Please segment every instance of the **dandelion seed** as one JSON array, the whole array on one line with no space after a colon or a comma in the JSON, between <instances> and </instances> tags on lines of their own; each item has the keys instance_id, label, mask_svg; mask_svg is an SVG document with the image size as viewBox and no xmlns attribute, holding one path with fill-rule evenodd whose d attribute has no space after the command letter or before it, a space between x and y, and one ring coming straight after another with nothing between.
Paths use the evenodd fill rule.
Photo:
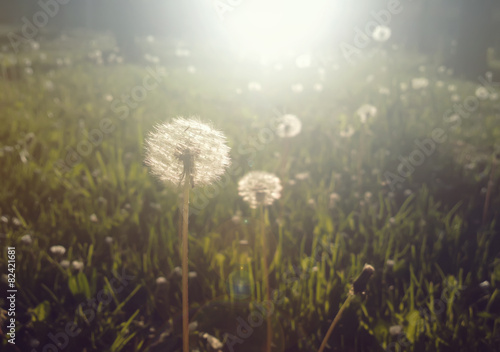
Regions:
<instances>
[{"instance_id":1,"label":"dandelion seed","mask_svg":"<svg viewBox=\"0 0 500 352\"><path fill-rule=\"evenodd\" d=\"M390 28L386 26L382 25L378 25L374 30L372 34L373 39L378 42L384 42L388 40L391 36L392 32Z\"/></svg>"},{"instance_id":2,"label":"dandelion seed","mask_svg":"<svg viewBox=\"0 0 500 352\"><path fill-rule=\"evenodd\" d=\"M362 124L366 123L368 119L374 118L375 117L377 113L377 109L375 106L368 104L363 104L356 112L357 114L360 118Z\"/></svg>"},{"instance_id":3,"label":"dandelion seed","mask_svg":"<svg viewBox=\"0 0 500 352\"><path fill-rule=\"evenodd\" d=\"M157 125L155 131L150 133L146 141L146 164L151 168L151 173L163 181L175 185L179 185L185 177L190 178L191 185L207 185L217 180L230 164L229 153L229 148L226 144L226 139L223 133L194 118L186 119L178 117L170 123Z\"/></svg>"},{"instance_id":4,"label":"dandelion seed","mask_svg":"<svg viewBox=\"0 0 500 352\"><path fill-rule=\"evenodd\" d=\"M302 124L300 120L295 115L289 114L285 114L275 120L276 126L276 133L279 137L284 138L289 138L293 137L297 135L301 132Z\"/></svg>"},{"instance_id":5,"label":"dandelion seed","mask_svg":"<svg viewBox=\"0 0 500 352\"><path fill-rule=\"evenodd\" d=\"M252 171L248 173L239 181L238 186L239 195L242 197L244 201L248 202L251 208L257 208L258 205L271 205L273 202L281 197L281 193L282 187L279 178L273 174L261 171Z\"/></svg>"},{"instance_id":6,"label":"dandelion seed","mask_svg":"<svg viewBox=\"0 0 500 352\"><path fill-rule=\"evenodd\" d=\"M64 247L60 245L56 245L51 247L50 248L50 252L56 255L64 255L66 251L65 247Z\"/></svg>"}]
</instances>

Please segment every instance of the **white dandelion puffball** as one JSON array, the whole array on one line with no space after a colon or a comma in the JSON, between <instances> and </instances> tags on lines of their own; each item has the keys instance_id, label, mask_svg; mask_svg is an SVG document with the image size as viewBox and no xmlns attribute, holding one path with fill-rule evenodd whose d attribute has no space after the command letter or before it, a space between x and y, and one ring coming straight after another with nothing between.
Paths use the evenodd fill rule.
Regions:
<instances>
[{"instance_id":1,"label":"white dandelion puffball","mask_svg":"<svg viewBox=\"0 0 500 352\"><path fill-rule=\"evenodd\" d=\"M190 177L188 181L192 182L192 186L207 185L217 180L219 176L223 174L230 163L229 153L230 149L226 144L226 138L223 133L200 121L196 117L188 119L180 117L173 119L171 123L158 124L146 140L146 155L145 162L150 168L152 174L156 176L162 181L176 185L180 184L184 177Z\"/></svg>"},{"instance_id":2,"label":"white dandelion puffball","mask_svg":"<svg viewBox=\"0 0 500 352\"><path fill-rule=\"evenodd\" d=\"M361 123L365 123L367 120L372 118L376 116L377 112L377 108L375 106L368 104L363 104L356 112L359 117L360 117Z\"/></svg>"},{"instance_id":3,"label":"white dandelion puffball","mask_svg":"<svg viewBox=\"0 0 500 352\"><path fill-rule=\"evenodd\" d=\"M477 97L481 100L485 100L489 98L489 91L483 86L481 86L477 88L475 92L476 97Z\"/></svg>"},{"instance_id":4,"label":"white dandelion puffball","mask_svg":"<svg viewBox=\"0 0 500 352\"><path fill-rule=\"evenodd\" d=\"M427 78L423 77L416 77L418 78L413 78L411 81L412 88L416 90L425 88L428 86L429 82Z\"/></svg>"},{"instance_id":5,"label":"white dandelion puffball","mask_svg":"<svg viewBox=\"0 0 500 352\"><path fill-rule=\"evenodd\" d=\"M391 29L386 26L380 25L376 27L375 26L374 32L373 30L372 36L374 40L380 42L384 42L388 40L391 36Z\"/></svg>"},{"instance_id":6,"label":"white dandelion puffball","mask_svg":"<svg viewBox=\"0 0 500 352\"><path fill-rule=\"evenodd\" d=\"M297 135L301 132L302 124L300 120L294 115L290 114L286 114L276 119L276 132L279 137L284 138L288 138L293 137Z\"/></svg>"},{"instance_id":7,"label":"white dandelion puffball","mask_svg":"<svg viewBox=\"0 0 500 352\"><path fill-rule=\"evenodd\" d=\"M50 248L50 252L57 255L64 255L66 251L65 247L64 247L60 245L56 245L51 247Z\"/></svg>"},{"instance_id":8,"label":"white dandelion puffball","mask_svg":"<svg viewBox=\"0 0 500 352\"><path fill-rule=\"evenodd\" d=\"M281 197L281 193L282 187L279 178L275 175L267 172L259 171L251 171L244 176L238 183L238 191L243 200L249 203L250 207L254 209L259 205L272 205L273 202Z\"/></svg>"}]
</instances>

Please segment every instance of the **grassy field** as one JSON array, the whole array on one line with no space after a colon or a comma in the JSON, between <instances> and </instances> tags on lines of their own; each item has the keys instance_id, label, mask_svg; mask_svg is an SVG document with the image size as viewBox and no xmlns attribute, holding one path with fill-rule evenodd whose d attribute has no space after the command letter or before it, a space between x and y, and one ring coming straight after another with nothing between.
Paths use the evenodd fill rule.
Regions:
<instances>
[{"instance_id":1,"label":"grassy field","mask_svg":"<svg viewBox=\"0 0 500 352\"><path fill-rule=\"evenodd\" d=\"M260 351L265 341L265 323L252 321L244 336L238 330L263 299L258 235L259 217L238 195L237 182L249 170L264 170L278 174L283 186L282 197L264 212L273 295L273 351L316 351L352 283L366 262L376 267L365 296L357 297L344 314L329 343L332 351L500 351L500 288L499 185L500 119L498 87L477 90L481 82L464 82L426 58L407 55L399 51L366 50L364 59L353 66L324 52L301 58L299 69L293 59L264 64L233 58L218 48L200 44L141 39L140 47L145 56L140 63L129 63L113 50L113 39L107 35L73 32L44 39L14 55L7 45L0 54L0 242L0 272L4 275L0 285L2 307L7 310L8 246L16 248L16 345L19 351L179 351L181 344L181 309L178 192L153 179L144 163L144 139L155 124L179 116L197 115L227 134L233 166L224 181L211 188L192 190L190 226L190 296L191 346L201 351ZM290 139L279 139L271 125L272 118L289 112L301 118L302 133ZM413 171L400 173L397 166L417 149L415 139L428 141L438 134L440 140ZM355 111L365 103L377 107L377 114L363 124ZM15 350L4 335L2 350ZM219 348L212 336L225 344ZM456 116L449 109L463 111Z\"/></svg>"}]
</instances>

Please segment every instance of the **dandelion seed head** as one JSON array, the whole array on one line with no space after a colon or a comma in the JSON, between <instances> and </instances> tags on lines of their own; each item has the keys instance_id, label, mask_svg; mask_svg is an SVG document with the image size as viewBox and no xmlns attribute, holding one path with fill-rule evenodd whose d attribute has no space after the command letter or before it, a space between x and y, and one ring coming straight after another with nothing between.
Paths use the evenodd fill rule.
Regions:
<instances>
[{"instance_id":1,"label":"dandelion seed head","mask_svg":"<svg viewBox=\"0 0 500 352\"><path fill-rule=\"evenodd\" d=\"M74 260L73 262L72 260L71 266L72 266L74 270L80 271L83 270L84 266L83 262L82 261Z\"/></svg>"},{"instance_id":2,"label":"dandelion seed head","mask_svg":"<svg viewBox=\"0 0 500 352\"><path fill-rule=\"evenodd\" d=\"M57 255L64 255L66 251L65 247L64 247L60 245L55 245L50 247L50 252Z\"/></svg>"},{"instance_id":3,"label":"dandelion seed head","mask_svg":"<svg viewBox=\"0 0 500 352\"><path fill-rule=\"evenodd\" d=\"M281 193L282 187L279 178L273 174L261 171L251 171L244 176L238 183L238 190L239 194L243 199L244 201L248 202L251 208L257 208L258 205L272 205L273 202L281 197Z\"/></svg>"},{"instance_id":4,"label":"dandelion seed head","mask_svg":"<svg viewBox=\"0 0 500 352\"><path fill-rule=\"evenodd\" d=\"M374 40L380 42L384 42L388 40L391 36L392 32L390 28L386 26L380 25L376 27L375 26L374 32L373 30L372 36Z\"/></svg>"},{"instance_id":5,"label":"dandelion seed head","mask_svg":"<svg viewBox=\"0 0 500 352\"><path fill-rule=\"evenodd\" d=\"M475 92L476 97L477 97L482 100L485 100L489 98L489 93L487 89L483 86L481 86L477 88Z\"/></svg>"},{"instance_id":6,"label":"dandelion seed head","mask_svg":"<svg viewBox=\"0 0 500 352\"><path fill-rule=\"evenodd\" d=\"M226 168L230 165L229 148L226 144L226 138L223 133L200 121L196 118L187 119L179 117L170 122L158 125L149 135L146 141L146 155L145 162L150 167L151 173L162 181L178 186L185 177L189 177L193 185L207 185L217 180L219 176L223 174Z\"/></svg>"},{"instance_id":7,"label":"dandelion seed head","mask_svg":"<svg viewBox=\"0 0 500 352\"><path fill-rule=\"evenodd\" d=\"M358 108L357 113L358 117L359 116L362 123L366 123L367 120L372 118L376 116L377 112L377 108L374 106L369 104L365 104Z\"/></svg>"},{"instance_id":8,"label":"dandelion seed head","mask_svg":"<svg viewBox=\"0 0 500 352\"><path fill-rule=\"evenodd\" d=\"M301 120L297 118L297 116L290 114L286 114L276 119L276 132L279 137L284 138L288 138L293 137L297 135L301 132L302 126Z\"/></svg>"}]
</instances>

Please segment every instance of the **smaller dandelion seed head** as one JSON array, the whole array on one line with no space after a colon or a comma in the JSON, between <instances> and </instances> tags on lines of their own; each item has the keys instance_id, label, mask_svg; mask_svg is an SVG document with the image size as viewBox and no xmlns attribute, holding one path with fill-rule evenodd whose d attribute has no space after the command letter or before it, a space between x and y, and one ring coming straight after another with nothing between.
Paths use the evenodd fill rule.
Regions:
<instances>
[{"instance_id":1,"label":"smaller dandelion seed head","mask_svg":"<svg viewBox=\"0 0 500 352\"><path fill-rule=\"evenodd\" d=\"M167 279L165 277L161 276L156 279L156 284L158 285L162 285L167 283Z\"/></svg>"},{"instance_id":2,"label":"smaller dandelion seed head","mask_svg":"<svg viewBox=\"0 0 500 352\"><path fill-rule=\"evenodd\" d=\"M358 116L359 116L362 123L365 123L367 120L372 118L376 116L377 112L377 108L374 106L370 104L363 104L356 112Z\"/></svg>"},{"instance_id":3,"label":"smaller dandelion seed head","mask_svg":"<svg viewBox=\"0 0 500 352\"><path fill-rule=\"evenodd\" d=\"M200 121L196 118L185 119L179 116L170 123L161 124L156 126L154 131L150 132L146 142L146 155L145 162L150 167L151 173L163 181L171 184L178 185L187 177L192 185L207 185L217 180L230 164L229 153L229 148L226 144L226 139L223 133Z\"/></svg>"},{"instance_id":4,"label":"smaller dandelion seed head","mask_svg":"<svg viewBox=\"0 0 500 352\"><path fill-rule=\"evenodd\" d=\"M60 245L50 246L50 252L57 255L64 255L66 251L65 247L64 247Z\"/></svg>"},{"instance_id":5,"label":"smaller dandelion seed head","mask_svg":"<svg viewBox=\"0 0 500 352\"><path fill-rule=\"evenodd\" d=\"M72 260L71 266L72 266L74 270L79 270L77 271L83 270L84 266L84 265L82 261L74 260L73 262Z\"/></svg>"},{"instance_id":6,"label":"smaller dandelion seed head","mask_svg":"<svg viewBox=\"0 0 500 352\"><path fill-rule=\"evenodd\" d=\"M296 136L300 133L302 128L302 124L300 120L297 116L290 114L286 114L276 119L276 133L279 137L284 138L288 138Z\"/></svg>"},{"instance_id":7,"label":"smaller dandelion seed head","mask_svg":"<svg viewBox=\"0 0 500 352\"><path fill-rule=\"evenodd\" d=\"M374 40L380 42L384 42L388 40L391 36L392 32L390 28L386 26L382 25L378 25L380 26L375 27L374 32L373 30L372 36Z\"/></svg>"},{"instance_id":8,"label":"smaller dandelion seed head","mask_svg":"<svg viewBox=\"0 0 500 352\"><path fill-rule=\"evenodd\" d=\"M429 85L429 81L427 78L423 77L416 77L418 78L413 78L411 81L412 88L416 90L425 88Z\"/></svg>"},{"instance_id":9,"label":"smaller dandelion seed head","mask_svg":"<svg viewBox=\"0 0 500 352\"><path fill-rule=\"evenodd\" d=\"M258 205L271 205L275 200L280 198L282 187L279 178L273 174L261 171L252 171L248 173L239 181L238 186L239 195L243 198L244 201L248 202L251 208L257 208Z\"/></svg>"},{"instance_id":10,"label":"smaller dandelion seed head","mask_svg":"<svg viewBox=\"0 0 500 352\"><path fill-rule=\"evenodd\" d=\"M340 131L339 135L343 138L348 138L354 135L355 131L353 127L349 125L350 126L348 126Z\"/></svg>"}]
</instances>

